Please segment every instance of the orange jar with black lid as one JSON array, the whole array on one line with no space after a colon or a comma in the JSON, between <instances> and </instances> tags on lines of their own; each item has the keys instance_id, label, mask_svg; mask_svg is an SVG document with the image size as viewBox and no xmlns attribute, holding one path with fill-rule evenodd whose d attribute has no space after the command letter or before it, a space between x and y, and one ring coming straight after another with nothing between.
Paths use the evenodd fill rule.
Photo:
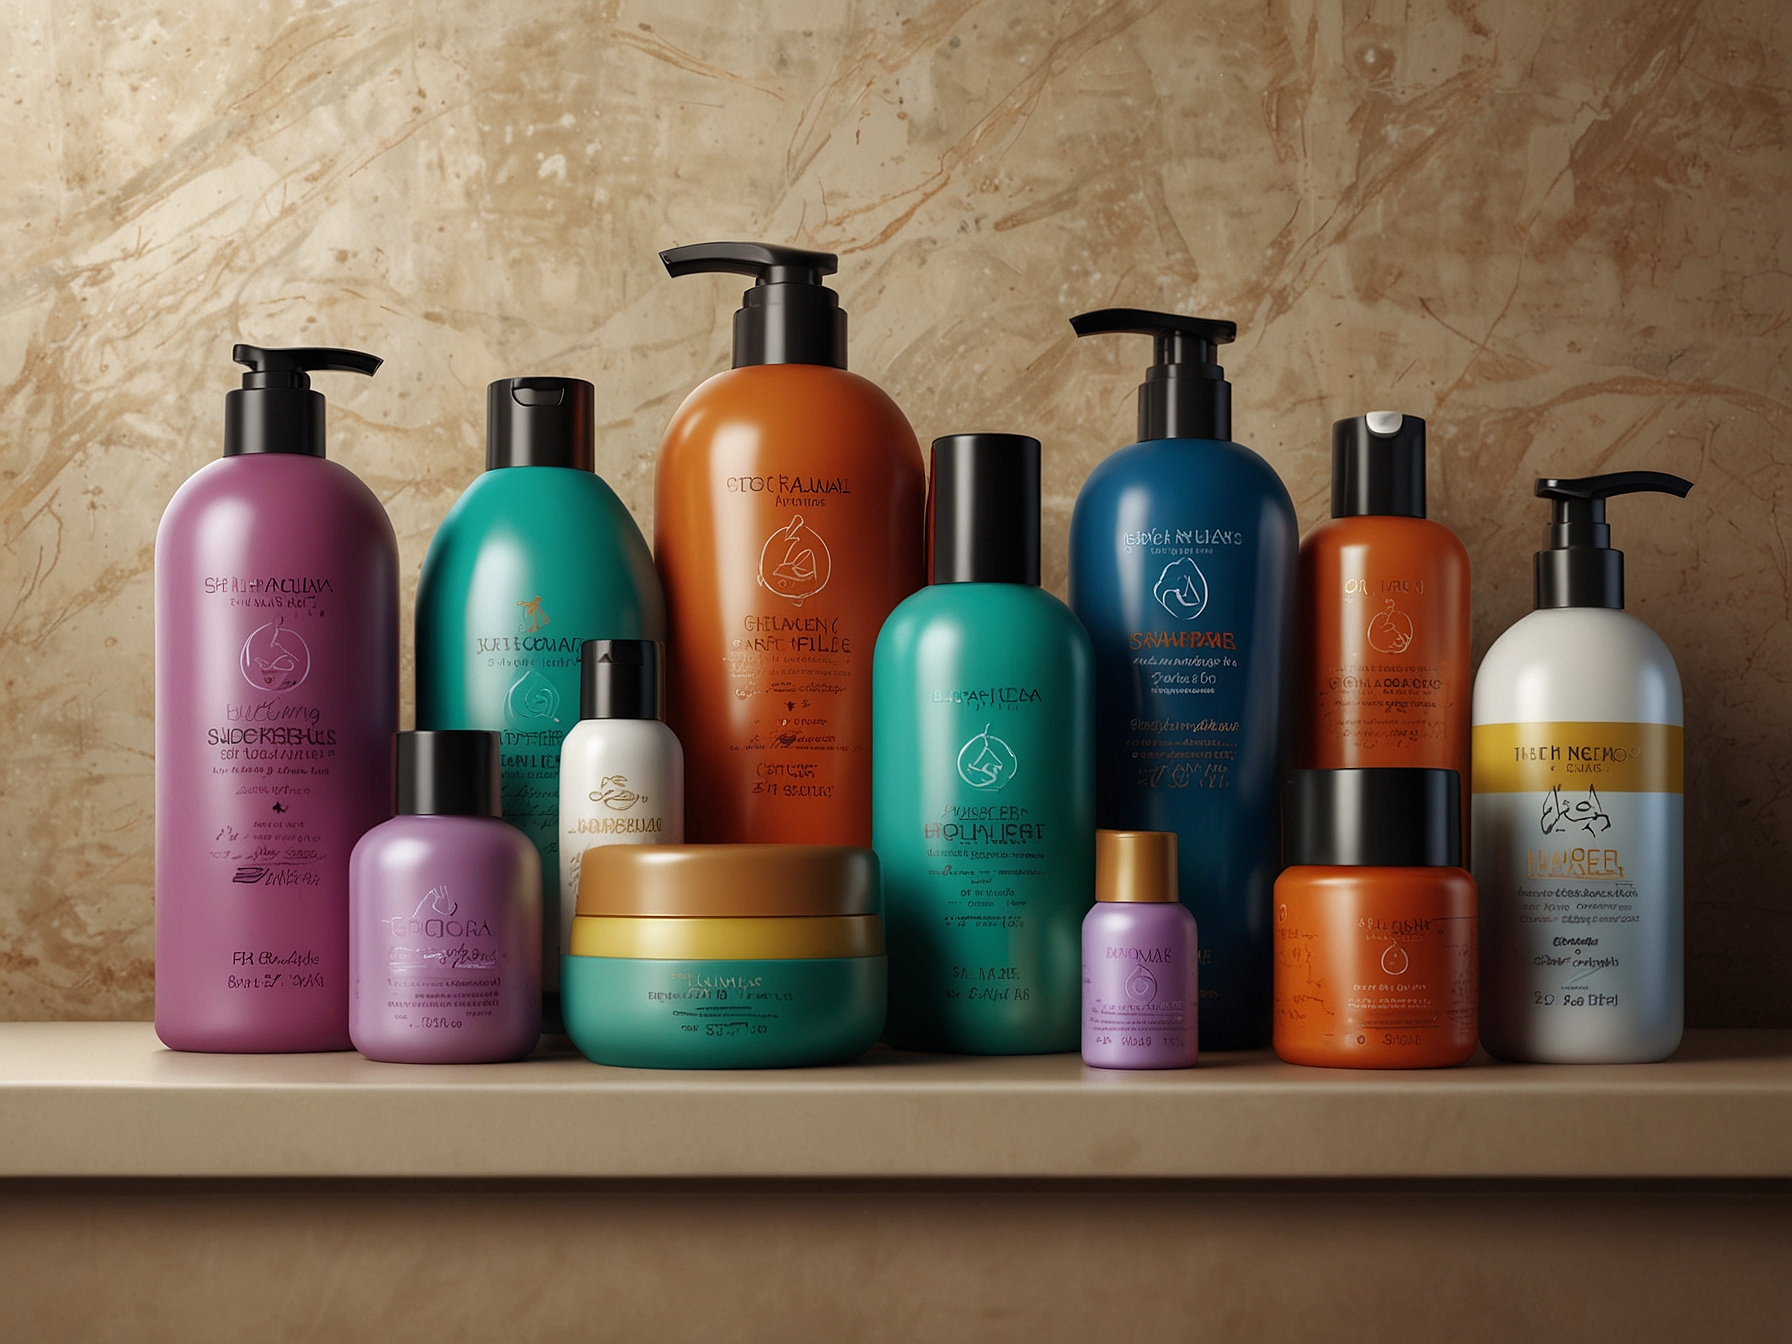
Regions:
<instances>
[{"instance_id":1,"label":"orange jar with black lid","mask_svg":"<svg viewBox=\"0 0 1792 1344\"><path fill-rule=\"evenodd\" d=\"M1284 1060L1295 1064L1366 1068L1418 1068L1457 1065L1472 1056L1477 1042L1477 894L1473 877L1461 867L1461 780L1453 770L1407 767L1293 771L1285 800L1286 856L1289 864L1274 885L1274 1050Z\"/></svg>"}]
</instances>

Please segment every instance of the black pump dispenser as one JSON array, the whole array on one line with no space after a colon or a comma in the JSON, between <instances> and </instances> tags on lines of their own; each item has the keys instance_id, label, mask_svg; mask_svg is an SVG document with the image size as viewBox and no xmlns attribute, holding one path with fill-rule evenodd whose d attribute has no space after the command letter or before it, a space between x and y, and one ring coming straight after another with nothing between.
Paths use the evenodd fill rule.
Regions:
<instances>
[{"instance_id":1,"label":"black pump dispenser","mask_svg":"<svg viewBox=\"0 0 1792 1344\"><path fill-rule=\"evenodd\" d=\"M837 293L823 285L823 278L837 272L837 257L833 254L781 246L738 242L714 242L673 248L659 254L669 274L674 277L710 271L754 276L756 284L743 294L743 306L735 313L733 368L767 364L814 364L846 369L846 314L840 309Z\"/></svg>"},{"instance_id":2,"label":"black pump dispenser","mask_svg":"<svg viewBox=\"0 0 1792 1344\"><path fill-rule=\"evenodd\" d=\"M1685 498L1693 483L1672 474L1649 471L1628 471L1574 479L1538 479L1534 494L1552 501L1552 520L1548 535L1549 549L1535 553L1536 608L1601 607L1621 610L1624 606L1623 553L1611 548L1604 501L1610 496L1641 492L1661 492Z\"/></svg>"},{"instance_id":3,"label":"black pump dispenser","mask_svg":"<svg viewBox=\"0 0 1792 1344\"><path fill-rule=\"evenodd\" d=\"M1040 585L1041 444L1036 438L1006 433L972 433L947 436L934 440L926 510L930 583L980 582Z\"/></svg>"},{"instance_id":4,"label":"black pump dispenser","mask_svg":"<svg viewBox=\"0 0 1792 1344\"><path fill-rule=\"evenodd\" d=\"M1393 412L1373 412L1333 423L1331 516L1335 518L1366 515L1426 517L1425 421L1417 417Z\"/></svg>"},{"instance_id":5,"label":"black pump dispenser","mask_svg":"<svg viewBox=\"0 0 1792 1344\"><path fill-rule=\"evenodd\" d=\"M310 371L343 371L372 376L384 361L364 352L335 348L265 348L237 343L233 348L233 360L248 367L240 389L226 393L224 457L262 453L280 453L325 457L325 397L310 388Z\"/></svg>"},{"instance_id":6,"label":"black pump dispenser","mask_svg":"<svg viewBox=\"0 0 1792 1344\"><path fill-rule=\"evenodd\" d=\"M487 470L524 466L548 466L594 471L594 388L590 382L576 378L536 376L500 379L488 384Z\"/></svg>"},{"instance_id":7,"label":"black pump dispenser","mask_svg":"<svg viewBox=\"0 0 1792 1344\"><path fill-rule=\"evenodd\" d=\"M1216 359L1216 346L1236 340L1236 323L1129 308L1112 308L1083 313L1069 320L1078 337L1104 333L1148 334L1155 338L1155 360L1138 392L1138 432L1140 441L1169 438L1197 438L1227 441L1231 439L1231 387Z\"/></svg>"}]
</instances>

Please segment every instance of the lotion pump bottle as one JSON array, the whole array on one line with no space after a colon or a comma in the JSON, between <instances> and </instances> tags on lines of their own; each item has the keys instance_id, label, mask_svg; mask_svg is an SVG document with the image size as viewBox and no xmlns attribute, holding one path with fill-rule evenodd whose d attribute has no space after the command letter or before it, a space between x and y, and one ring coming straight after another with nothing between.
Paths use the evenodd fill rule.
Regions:
<instances>
[{"instance_id":1,"label":"lotion pump bottle","mask_svg":"<svg viewBox=\"0 0 1792 1344\"><path fill-rule=\"evenodd\" d=\"M1615 495L1651 490L1685 497L1692 483L1664 472L1629 471L1585 478L1538 480L1535 494L1552 502L1549 548L1536 554L1536 609L1505 632L1487 652L1477 677L1473 705L1473 866L1482 899L1481 1039L1490 1054L1517 1061L1590 1063L1651 1062L1671 1056L1680 1042L1683 1022L1683 700L1678 668L1665 644L1647 625L1624 611L1624 555L1612 548L1605 501Z\"/></svg>"},{"instance_id":2,"label":"lotion pump bottle","mask_svg":"<svg viewBox=\"0 0 1792 1344\"><path fill-rule=\"evenodd\" d=\"M1129 309L1108 309L1073 318L1076 333L1137 332L1155 337L1155 361L1138 393L1139 442L1112 454L1093 471L1076 500L1070 535L1069 601L1093 640L1096 664L1098 824L1105 829L1177 833L1180 898L1198 921L1201 1052L1267 1045L1271 1028L1271 887L1280 868L1280 777L1293 749L1293 632L1298 525L1289 494L1270 464L1231 438L1231 388L1215 359L1217 346L1235 339L1234 323Z\"/></svg>"},{"instance_id":3,"label":"lotion pump bottle","mask_svg":"<svg viewBox=\"0 0 1792 1344\"><path fill-rule=\"evenodd\" d=\"M560 772L560 956L569 956L584 854L591 847L610 844L682 844L684 836L684 757L679 741L661 718L663 695L663 645L655 640L587 640L582 651L580 720L562 744Z\"/></svg>"},{"instance_id":4,"label":"lotion pump bottle","mask_svg":"<svg viewBox=\"0 0 1792 1344\"><path fill-rule=\"evenodd\" d=\"M171 499L157 532L155 566L156 755L155 869L156 1031L171 1049L238 1053L349 1049L349 859L359 838L392 815L392 736L398 713L398 556L393 528L379 500L354 474L325 458L325 399L310 388L309 373L324 370L373 374L382 361L354 350L236 346L232 358L251 369L226 397L224 455L189 478Z\"/></svg>"},{"instance_id":5,"label":"lotion pump bottle","mask_svg":"<svg viewBox=\"0 0 1792 1344\"><path fill-rule=\"evenodd\" d=\"M665 433L656 480L655 553L665 585L670 627L668 719L688 754L689 836L695 842L807 843L867 847L871 842L871 660L879 629L891 609L922 585L923 465L914 432L892 399L846 367L846 315L823 279L837 269L833 254L726 241L675 248L661 255L671 276L720 271L754 277L734 318L733 368L709 378L684 401Z\"/></svg>"}]
</instances>

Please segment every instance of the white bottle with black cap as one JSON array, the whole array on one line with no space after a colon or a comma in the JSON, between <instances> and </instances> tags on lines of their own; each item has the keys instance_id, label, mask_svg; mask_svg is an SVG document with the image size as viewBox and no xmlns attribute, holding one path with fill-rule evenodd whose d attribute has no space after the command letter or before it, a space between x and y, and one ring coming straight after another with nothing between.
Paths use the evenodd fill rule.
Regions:
<instances>
[{"instance_id":1,"label":"white bottle with black cap","mask_svg":"<svg viewBox=\"0 0 1792 1344\"><path fill-rule=\"evenodd\" d=\"M564 956L569 949L583 855L587 849L604 844L683 844L684 818L684 754L678 738L662 720L664 666L660 642L640 639L596 639L582 644L581 721L568 733L561 750L559 822L560 838L559 951Z\"/></svg>"},{"instance_id":2,"label":"white bottle with black cap","mask_svg":"<svg viewBox=\"0 0 1792 1344\"><path fill-rule=\"evenodd\" d=\"M1496 1057L1539 1062L1649 1062L1670 1056L1680 1043L1683 1018L1683 707L1680 677L1667 645L1646 624L1624 611L1623 555L1612 547L1605 511L1608 496L1647 491L1686 496L1691 482L1658 472L1621 472L1581 479L1537 481L1535 494L1552 502L1549 548L1536 554L1536 609L1515 624L1489 649L1477 676L1473 701L1473 871L1481 893L1481 1043Z\"/></svg>"}]
</instances>

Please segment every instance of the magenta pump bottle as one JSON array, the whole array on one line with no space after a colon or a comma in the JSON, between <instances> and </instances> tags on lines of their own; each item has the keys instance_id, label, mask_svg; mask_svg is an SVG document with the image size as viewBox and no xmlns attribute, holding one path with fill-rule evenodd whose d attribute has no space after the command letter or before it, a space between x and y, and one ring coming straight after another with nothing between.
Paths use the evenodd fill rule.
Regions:
<instances>
[{"instance_id":1,"label":"magenta pump bottle","mask_svg":"<svg viewBox=\"0 0 1792 1344\"><path fill-rule=\"evenodd\" d=\"M348 1048L348 872L350 852L363 833L390 816L398 689L398 558L393 528L379 500L354 474L325 458L325 400L309 387L312 370L374 373L381 360L350 350L235 346L232 357L251 370L226 398L224 457L197 472L177 490L158 526L155 561L156 755L155 874L156 1030L174 1050L294 1053Z\"/></svg>"},{"instance_id":2,"label":"magenta pump bottle","mask_svg":"<svg viewBox=\"0 0 1792 1344\"><path fill-rule=\"evenodd\" d=\"M519 1059L534 1050L541 1032L542 901L540 852L523 832L501 820L499 733L472 730L402 732L396 739L398 815L369 831L355 848L350 865L350 1032L355 1048L370 1059L406 1063L483 1063Z\"/></svg>"},{"instance_id":3,"label":"magenta pump bottle","mask_svg":"<svg viewBox=\"0 0 1792 1344\"><path fill-rule=\"evenodd\" d=\"M1198 1058L1197 927L1193 915L1177 898L1177 835L1172 832L1097 830L1096 835L1096 903L1085 918L1083 929L1083 1017L1081 1054L1086 1065L1115 1069L1168 1069L1194 1066Z\"/></svg>"}]
</instances>

